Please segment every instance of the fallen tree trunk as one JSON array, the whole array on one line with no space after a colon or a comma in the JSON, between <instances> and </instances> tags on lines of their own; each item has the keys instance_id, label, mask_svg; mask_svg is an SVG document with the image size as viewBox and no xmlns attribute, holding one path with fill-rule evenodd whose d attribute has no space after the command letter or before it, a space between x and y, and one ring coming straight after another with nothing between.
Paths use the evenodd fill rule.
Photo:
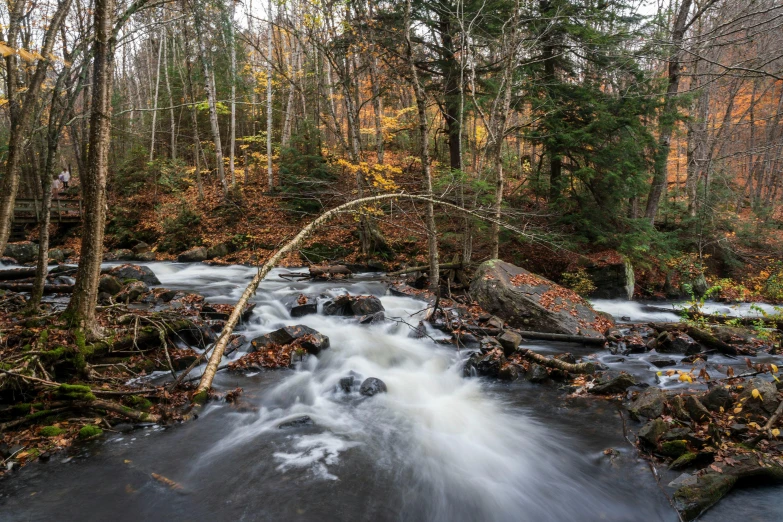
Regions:
<instances>
[{"instance_id":1,"label":"fallen tree trunk","mask_svg":"<svg viewBox=\"0 0 783 522\"><path fill-rule=\"evenodd\" d=\"M707 331L700 329L688 324L682 323L652 323L651 326L658 331L683 331L696 341L701 344L709 348L714 349L726 355L736 356L741 354L737 348L722 341Z\"/></svg>"},{"instance_id":2,"label":"fallen tree trunk","mask_svg":"<svg viewBox=\"0 0 783 522\"><path fill-rule=\"evenodd\" d=\"M756 317L738 317L723 315L711 314L707 314L698 311L683 309L673 309L650 305L646 305L646 309L653 311L672 313L692 319L704 320L709 323L720 324L730 324L744 326L755 326L759 321L767 327L772 328L783 329L783 319L774 317L754 316Z\"/></svg>"},{"instance_id":3,"label":"fallen tree trunk","mask_svg":"<svg viewBox=\"0 0 783 522\"><path fill-rule=\"evenodd\" d=\"M385 275L389 276L395 276L402 275L415 272L428 272L430 268L429 265L423 265L421 266L417 266L411 267L394 272L390 272ZM463 268L463 263L459 262L453 263L445 263L439 265L440 270L454 269L458 269Z\"/></svg>"},{"instance_id":4,"label":"fallen tree trunk","mask_svg":"<svg viewBox=\"0 0 783 522\"><path fill-rule=\"evenodd\" d=\"M352 275L352 271L344 265L333 265L329 266L311 266L309 269L310 278L329 278L338 275Z\"/></svg>"},{"instance_id":5,"label":"fallen tree trunk","mask_svg":"<svg viewBox=\"0 0 783 522\"><path fill-rule=\"evenodd\" d=\"M356 199L326 212L306 226L290 241L269 258L252 279L236 304L226 324L223 329L193 397L192 402L205 402L213 380L231 335L238 322L245 305L256 290L260 283L285 255L298 246L318 228L342 213L350 211L354 208L369 203L391 200L403 199L433 203L454 210L459 213L476 217L492 223L496 223L503 227L521 235L530 237L525 231L492 218L483 216L450 203L436 200L430 197L404 194L386 194L377 196Z\"/></svg>"},{"instance_id":6,"label":"fallen tree trunk","mask_svg":"<svg viewBox=\"0 0 783 522\"><path fill-rule=\"evenodd\" d=\"M593 373L597 370L595 364L589 362L574 364L569 363L556 359L547 357L537 353L529 349L519 348L517 351L526 358L534 362L543 366L557 369L571 373L580 374Z\"/></svg>"},{"instance_id":7,"label":"fallen tree trunk","mask_svg":"<svg viewBox=\"0 0 783 522\"><path fill-rule=\"evenodd\" d=\"M5 270L0 270L0 281L6 281L22 279L34 277L36 269L34 267L26 268L21 268Z\"/></svg>"},{"instance_id":8,"label":"fallen tree trunk","mask_svg":"<svg viewBox=\"0 0 783 522\"><path fill-rule=\"evenodd\" d=\"M606 339L602 337L594 337L575 335L550 333L546 332L535 332L531 331L517 330L517 332L524 338L539 340L544 340L595 345L603 345L606 343Z\"/></svg>"},{"instance_id":9,"label":"fallen tree trunk","mask_svg":"<svg viewBox=\"0 0 783 522\"><path fill-rule=\"evenodd\" d=\"M31 292L33 289L33 283L0 283L0 289L9 290L16 292ZM45 284L43 291L45 294L58 293L72 293L73 291L74 285L58 284Z\"/></svg>"},{"instance_id":10,"label":"fallen tree trunk","mask_svg":"<svg viewBox=\"0 0 783 522\"><path fill-rule=\"evenodd\" d=\"M162 420L162 416L156 414L145 412L135 410L118 403L101 399L92 399L94 400L74 402L74 406L81 409L100 409L119 414L127 418L140 422L145 422L160 423Z\"/></svg>"}]
</instances>

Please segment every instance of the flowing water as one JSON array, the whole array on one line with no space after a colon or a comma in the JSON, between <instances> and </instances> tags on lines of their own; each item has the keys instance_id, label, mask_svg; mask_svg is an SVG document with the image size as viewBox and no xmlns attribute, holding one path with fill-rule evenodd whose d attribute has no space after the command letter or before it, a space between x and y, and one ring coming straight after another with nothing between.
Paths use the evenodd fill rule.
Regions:
<instances>
[{"instance_id":1,"label":"flowing water","mask_svg":"<svg viewBox=\"0 0 783 522\"><path fill-rule=\"evenodd\" d=\"M241 404L210 403L197 420L179 426L146 428L105 437L68 454L57 454L49 463L34 463L0 482L0 520L22 521L49 520L276 520L591 521L674 521L678 519L645 462L639 460L624 434L624 423L616 406L603 400L569 398L554 385L534 385L521 380L510 384L462 376L461 364L468 352L433 342L443 334L429 330L429 338L411 339L408 324L417 324L425 304L410 298L385 295L385 286L370 275L343 282L293 283L281 279L278 269L259 287L254 314L242 333L250 338L286 325L303 323L330 337L331 348L298 364L295 370L265 371L242 375L219 372L214 385L219 389L244 388ZM201 292L211 303L235 302L253 273L253 268L155 263L150 265L166 287ZM379 295L391 322L363 326L350 319L315 315L292 320L285 305L301 293L333 296L343 293ZM705 520L735 520L738 512L747 520L769 520L771 497L779 488L742 491L740 506L710 511ZM389 391L370 398L340 390L338 380L349 375L381 378ZM655 376L643 359L617 362L601 351L603 361L651 379ZM589 354L586 348L551 343L537 346L541 352ZM281 429L279 425L307 414L313 424ZM626 303L619 314L635 314L635 303ZM153 473L177 482L175 489L153 477ZM664 473L662 488L675 475ZM601 303L603 309L621 305Z\"/></svg>"}]
</instances>

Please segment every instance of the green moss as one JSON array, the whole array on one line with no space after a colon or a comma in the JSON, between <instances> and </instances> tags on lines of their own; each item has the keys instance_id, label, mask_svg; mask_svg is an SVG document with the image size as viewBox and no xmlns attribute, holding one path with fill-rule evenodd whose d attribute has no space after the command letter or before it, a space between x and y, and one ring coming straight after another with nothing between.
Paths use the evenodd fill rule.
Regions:
<instances>
[{"instance_id":1,"label":"green moss","mask_svg":"<svg viewBox=\"0 0 783 522\"><path fill-rule=\"evenodd\" d=\"M192 400L194 404L204 405L208 401L209 395L208 391L205 390L203 391L193 395Z\"/></svg>"},{"instance_id":2,"label":"green moss","mask_svg":"<svg viewBox=\"0 0 783 522\"><path fill-rule=\"evenodd\" d=\"M39 435L43 437L53 437L62 434L64 430L58 427L54 426L46 426L40 429Z\"/></svg>"},{"instance_id":3,"label":"green moss","mask_svg":"<svg viewBox=\"0 0 783 522\"><path fill-rule=\"evenodd\" d=\"M147 399L143 397L133 395L128 398L128 402L135 408L139 410L147 410L152 407L152 403Z\"/></svg>"},{"instance_id":4,"label":"green moss","mask_svg":"<svg viewBox=\"0 0 783 522\"><path fill-rule=\"evenodd\" d=\"M46 328L40 332L38 343L39 341L39 347L44 347L47 345L49 336L49 332Z\"/></svg>"},{"instance_id":5,"label":"green moss","mask_svg":"<svg viewBox=\"0 0 783 522\"><path fill-rule=\"evenodd\" d=\"M682 469L690 466L692 462L696 459L698 455L692 452L686 452L678 457L669 467L669 469L676 470Z\"/></svg>"},{"instance_id":6,"label":"green moss","mask_svg":"<svg viewBox=\"0 0 783 522\"><path fill-rule=\"evenodd\" d=\"M59 397L71 400L88 401L95 400L95 397L88 386L82 385L61 384L57 390L57 394Z\"/></svg>"},{"instance_id":7,"label":"green moss","mask_svg":"<svg viewBox=\"0 0 783 522\"><path fill-rule=\"evenodd\" d=\"M683 440L675 440L664 442L661 446L661 453L667 456L675 458L679 457L684 454L688 452L687 441Z\"/></svg>"},{"instance_id":8,"label":"green moss","mask_svg":"<svg viewBox=\"0 0 783 522\"><path fill-rule=\"evenodd\" d=\"M46 363L52 363L60 359L65 355L68 350L68 348L64 346L60 345L51 350L45 351L40 354L40 359Z\"/></svg>"},{"instance_id":9,"label":"green moss","mask_svg":"<svg viewBox=\"0 0 783 522\"><path fill-rule=\"evenodd\" d=\"M29 412L32 409L40 410L44 408L44 403L20 403L12 406L12 411L18 415L25 414Z\"/></svg>"},{"instance_id":10,"label":"green moss","mask_svg":"<svg viewBox=\"0 0 783 522\"><path fill-rule=\"evenodd\" d=\"M100 436L103 432L99 427L92 425L86 425L80 429L79 434L79 438L84 439L88 439L94 437Z\"/></svg>"}]
</instances>

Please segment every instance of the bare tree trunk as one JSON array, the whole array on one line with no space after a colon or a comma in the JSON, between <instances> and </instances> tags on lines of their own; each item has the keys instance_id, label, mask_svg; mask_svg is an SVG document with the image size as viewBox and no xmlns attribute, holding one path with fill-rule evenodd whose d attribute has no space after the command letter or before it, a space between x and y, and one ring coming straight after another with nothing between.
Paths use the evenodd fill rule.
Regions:
<instances>
[{"instance_id":1,"label":"bare tree trunk","mask_svg":"<svg viewBox=\"0 0 783 522\"><path fill-rule=\"evenodd\" d=\"M268 1L268 15L269 19L267 33L267 83L266 87L267 97L267 134L266 138L267 142L267 166L268 188L269 192L274 191L274 182L272 160L272 143L273 125L272 102L272 66L273 50L272 35L273 31L272 18L272 0Z\"/></svg>"},{"instance_id":2,"label":"bare tree trunk","mask_svg":"<svg viewBox=\"0 0 783 522\"><path fill-rule=\"evenodd\" d=\"M407 55L410 69L418 115L419 124L421 155L421 161L424 177L424 189L428 198L432 198L432 179L429 152L429 145L426 109L426 95L419 81L417 70L413 55L413 46L411 38L411 0L406 0L405 21L405 32ZM435 222L434 209L431 201L426 204L426 218L430 271L429 278L430 288L439 295L439 269L437 231Z\"/></svg>"},{"instance_id":3,"label":"bare tree trunk","mask_svg":"<svg viewBox=\"0 0 783 522\"><path fill-rule=\"evenodd\" d=\"M177 138L175 113L174 108L174 100L172 95L168 67L168 51L167 32L163 30L164 60L164 75L170 109L170 130L171 134L170 143L170 155L172 160L176 160L177 156L177 149L176 142Z\"/></svg>"},{"instance_id":4,"label":"bare tree trunk","mask_svg":"<svg viewBox=\"0 0 783 522\"><path fill-rule=\"evenodd\" d=\"M206 91L208 99L210 122L215 150L215 155L216 165L223 190L225 196L227 192L228 188L225 172L221 139L218 119L216 93L214 79L208 58L205 37L203 31L200 8L196 2L194 15L198 49L203 71Z\"/></svg>"},{"instance_id":5,"label":"bare tree trunk","mask_svg":"<svg viewBox=\"0 0 783 522\"><path fill-rule=\"evenodd\" d=\"M82 187L85 209L84 213L80 260L76 275L74 291L64 315L72 326L82 329L87 337L96 338L99 334L95 313L102 256L106 209L106 188L111 126L111 97L114 51L113 24L114 0L95 0L94 9L95 40L93 46L94 65L92 106L90 116L90 127L88 168L82 179Z\"/></svg>"},{"instance_id":6,"label":"bare tree trunk","mask_svg":"<svg viewBox=\"0 0 783 522\"><path fill-rule=\"evenodd\" d=\"M237 79L236 70L237 65L236 60L236 49L234 24L235 12L235 2L231 0L231 8L230 13L231 17L229 31L230 29L230 37L229 41L231 57L231 108L230 131L229 160L229 168L231 183L232 187L236 185L235 166L236 123L236 83Z\"/></svg>"},{"instance_id":7,"label":"bare tree trunk","mask_svg":"<svg viewBox=\"0 0 783 522\"><path fill-rule=\"evenodd\" d=\"M190 107L191 119L193 127L194 154L195 158L195 173L197 184L199 200L203 202L205 198L201 172L201 164L200 160L201 148L198 127L198 121L194 87L192 79L192 67L190 47L190 41L186 21L183 25L186 69L185 83L190 101Z\"/></svg>"},{"instance_id":8,"label":"bare tree trunk","mask_svg":"<svg viewBox=\"0 0 783 522\"><path fill-rule=\"evenodd\" d=\"M154 161L155 138L157 119L158 100L159 94L161 61L163 54L163 44L164 40L162 34L161 36L159 44L157 61L155 87L154 92L152 118L150 151L149 154L149 162Z\"/></svg>"}]
</instances>

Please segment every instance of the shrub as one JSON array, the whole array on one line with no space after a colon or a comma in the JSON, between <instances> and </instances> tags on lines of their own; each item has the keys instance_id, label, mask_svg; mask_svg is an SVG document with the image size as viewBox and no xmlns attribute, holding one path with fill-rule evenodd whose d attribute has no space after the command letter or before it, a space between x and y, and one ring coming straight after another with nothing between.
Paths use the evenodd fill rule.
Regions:
<instances>
[{"instance_id":1,"label":"shrub","mask_svg":"<svg viewBox=\"0 0 783 522\"><path fill-rule=\"evenodd\" d=\"M175 253L186 250L201 243L200 235L195 231L201 222L202 217L185 204L175 218L166 218L163 224L164 234L159 246L160 251Z\"/></svg>"},{"instance_id":2,"label":"shrub","mask_svg":"<svg viewBox=\"0 0 783 522\"><path fill-rule=\"evenodd\" d=\"M584 268L580 268L573 272L567 272L562 274L562 281L564 286L572 290L581 296L588 296L597 288Z\"/></svg>"}]
</instances>

